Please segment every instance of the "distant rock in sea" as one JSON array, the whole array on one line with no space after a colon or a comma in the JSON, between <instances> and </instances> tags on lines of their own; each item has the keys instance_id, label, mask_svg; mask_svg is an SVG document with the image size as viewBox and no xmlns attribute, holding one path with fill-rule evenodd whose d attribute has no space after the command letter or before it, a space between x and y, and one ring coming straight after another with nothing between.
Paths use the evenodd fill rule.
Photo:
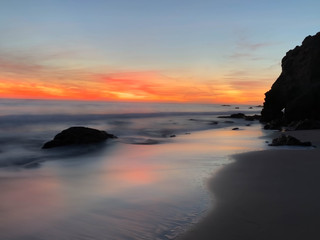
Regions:
<instances>
[{"instance_id":1,"label":"distant rock in sea","mask_svg":"<svg viewBox=\"0 0 320 240\"><path fill-rule=\"evenodd\" d=\"M89 144L101 142L111 138L117 138L117 137L104 131L99 130L91 128L83 127L78 126L80 127L71 127L57 134L54 138L54 139L45 143L42 148L44 149L57 147L70 145Z\"/></svg>"},{"instance_id":2,"label":"distant rock in sea","mask_svg":"<svg viewBox=\"0 0 320 240\"><path fill-rule=\"evenodd\" d=\"M282 61L282 72L269 91L265 93L265 100L261 114L262 115L261 122L281 121L282 125L291 123L293 121L306 120L304 119L320 120L320 38L320 32L313 36L309 36L305 38L301 46L297 46L292 50L288 51Z\"/></svg>"},{"instance_id":3,"label":"distant rock in sea","mask_svg":"<svg viewBox=\"0 0 320 240\"><path fill-rule=\"evenodd\" d=\"M236 114L232 114L228 116L218 116L218 118L227 118L240 119L244 119L248 121L260 120L261 116L259 115L246 115L242 113L234 113ZM225 122L227 122L226 120ZM229 123L231 123L230 121Z\"/></svg>"},{"instance_id":4,"label":"distant rock in sea","mask_svg":"<svg viewBox=\"0 0 320 240\"><path fill-rule=\"evenodd\" d=\"M218 116L218 118L236 118L241 119L245 117L245 114L241 113L234 113L236 114L232 114L228 116Z\"/></svg>"}]
</instances>

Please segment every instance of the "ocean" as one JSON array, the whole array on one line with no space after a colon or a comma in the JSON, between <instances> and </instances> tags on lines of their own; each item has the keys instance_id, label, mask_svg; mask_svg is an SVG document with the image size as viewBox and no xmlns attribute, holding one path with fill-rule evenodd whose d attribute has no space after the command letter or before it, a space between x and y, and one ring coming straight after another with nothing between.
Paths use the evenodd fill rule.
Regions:
<instances>
[{"instance_id":1,"label":"ocean","mask_svg":"<svg viewBox=\"0 0 320 240\"><path fill-rule=\"evenodd\" d=\"M206 183L221 167L233 161L230 155L265 148L264 133L259 123L246 121L242 119L226 119L217 117L241 112L249 115L261 113L260 107L242 105L147 103L72 101L26 100L0 99L0 189L1 193L0 210L0 239L13 240L70 240L157 239L161 240L174 239L202 218L214 205L214 195L208 192ZM63 147L51 149L41 149L42 145L53 138L57 133L72 126L84 126L104 130L119 137L97 145ZM239 131L232 131L233 127L238 127Z\"/></svg>"}]
</instances>

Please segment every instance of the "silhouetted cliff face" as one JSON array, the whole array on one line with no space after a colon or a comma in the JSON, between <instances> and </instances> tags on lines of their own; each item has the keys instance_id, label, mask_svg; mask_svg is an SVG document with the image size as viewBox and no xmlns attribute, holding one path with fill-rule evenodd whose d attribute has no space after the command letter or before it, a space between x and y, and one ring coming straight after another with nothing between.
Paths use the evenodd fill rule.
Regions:
<instances>
[{"instance_id":1,"label":"silhouetted cliff face","mask_svg":"<svg viewBox=\"0 0 320 240\"><path fill-rule=\"evenodd\" d=\"M263 109L261 114L263 122L268 122L274 120L283 119L286 123L296 120L302 120L307 118L320 120L320 32L313 36L306 37L301 46L298 46L294 49L287 52L285 57L282 60L282 72L269 91L265 93L265 100ZM285 108L284 114L280 111Z\"/></svg>"}]
</instances>

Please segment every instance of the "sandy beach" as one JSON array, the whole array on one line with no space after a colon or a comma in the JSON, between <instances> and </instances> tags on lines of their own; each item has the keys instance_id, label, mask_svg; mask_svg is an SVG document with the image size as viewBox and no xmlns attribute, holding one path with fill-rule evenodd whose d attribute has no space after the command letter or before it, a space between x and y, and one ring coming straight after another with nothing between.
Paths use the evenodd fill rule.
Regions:
<instances>
[{"instance_id":1,"label":"sandy beach","mask_svg":"<svg viewBox=\"0 0 320 240\"><path fill-rule=\"evenodd\" d=\"M319 229L320 209L320 195L319 188L320 176L319 172L320 164L320 157L320 130L301 131L287 132L303 141L310 141L318 148L278 148L241 154L233 156L236 161L225 167L212 178L208 184L215 200L213 209L207 217L192 229L179 239L187 240L192 239L214 239L218 240L247 239L263 240L271 239L275 240L280 239L320 239Z\"/></svg>"}]
</instances>

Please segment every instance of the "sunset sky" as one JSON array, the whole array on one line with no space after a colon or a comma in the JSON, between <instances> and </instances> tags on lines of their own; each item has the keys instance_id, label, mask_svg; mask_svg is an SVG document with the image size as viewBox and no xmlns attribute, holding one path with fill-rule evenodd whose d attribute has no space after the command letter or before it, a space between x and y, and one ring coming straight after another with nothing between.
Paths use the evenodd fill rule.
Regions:
<instances>
[{"instance_id":1,"label":"sunset sky","mask_svg":"<svg viewBox=\"0 0 320 240\"><path fill-rule=\"evenodd\" d=\"M300 44L306 36L315 34L320 31L320 0L271 0L267 1L253 0L112 0L1 0L0 15L0 98L64 99L138 101L195 102L222 103L263 103L264 94L281 72L280 61L287 51Z\"/></svg>"}]
</instances>

